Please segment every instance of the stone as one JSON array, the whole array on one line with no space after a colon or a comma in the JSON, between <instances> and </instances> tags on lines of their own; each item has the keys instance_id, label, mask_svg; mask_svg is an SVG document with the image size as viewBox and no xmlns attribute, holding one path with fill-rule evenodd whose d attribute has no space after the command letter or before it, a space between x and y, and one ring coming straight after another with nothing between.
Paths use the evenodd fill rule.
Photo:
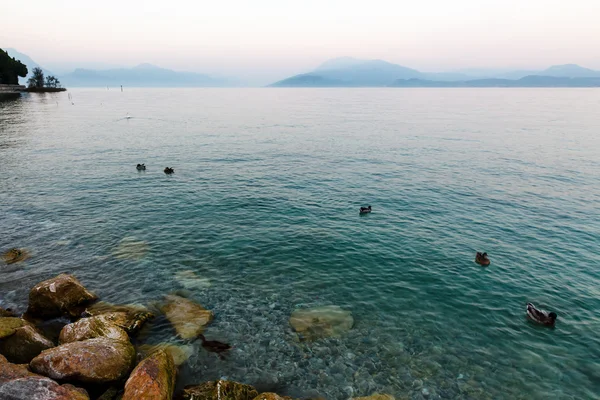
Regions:
<instances>
[{"instance_id":1,"label":"stone","mask_svg":"<svg viewBox=\"0 0 600 400\"><path fill-rule=\"evenodd\" d=\"M174 360L175 366L180 366L186 362L192 355L194 351L192 346L188 345L180 345L168 343L158 343L160 344L153 345L145 344L138 346L138 352L146 357L156 351L162 350L166 352L172 356Z\"/></svg>"},{"instance_id":2,"label":"stone","mask_svg":"<svg viewBox=\"0 0 600 400\"><path fill-rule=\"evenodd\" d=\"M395 400L394 396L387 394L380 394L376 393L369 396L361 397L356 397L351 400Z\"/></svg>"},{"instance_id":3,"label":"stone","mask_svg":"<svg viewBox=\"0 0 600 400\"><path fill-rule=\"evenodd\" d=\"M198 276L194 271L190 270L183 271L179 271L175 273L175 279L186 289L192 290L205 289L211 287L211 283L209 279L204 277Z\"/></svg>"},{"instance_id":4,"label":"stone","mask_svg":"<svg viewBox=\"0 0 600 400\"><path fill-rule=\"evenodd\" d=\"M40 331L26 321L24 325L15 329L13 334L0 339L0 354L4 355L9 362L19 364L27 364L44 350L54 347L54 343L42 335Z\"/></svg>"},{"instance_id":5,"label":"stone","mask_svg":"<svg viewBox=\"0 0 600 400\"><path fill-rule=\"evenodd\" d=\"M217 381L210 381L196 386L192 386L184 388L182 396L183 400L254 400L258 395L258 393L254 387L236 382L223 380L219 380Z\"/></svg>"},{"instance_id":6,"label":"stone","mask_svg":"<svg viewBox=\"0 0 600 400\"><path fill-rule=\"evenodd\" d=\"M60 385L54 381L46 377L30 372L25 365L10 364L4 357L0 355L0 399L7 400L89 400L89 396L85 390L69 384Z\"/></svg>"},{"instance_id":7,"label":"stone","mask_svg":"<svg viewBox=\"0 0 600 400\"><path fill-rule=\"evenodd\" d=\"M7 264L11 264L20 262L24 261L30 257L29 253L24 249L13 248L3 253L2 257L5 263Z\"/></svg>"},{"instance_id":8,"label":"stone","mask_svg":"<svg viewBox=\"0 0 600 400\"><path fill-rule=\"evenodd\" d=\"M270 392L265 392L267 393L262 393L253 399L256 400L292 400L292 398L287 396L279 396L278 394Z\"/></svg>"},{"instance_id":9,"label":"stone","mask_svg":"<svg viewBox=\"0 0 600 400\"><path fill-rule=\"evenodd\" d=\"M293 312L289 320L290 324L297 333L305 340L313 340L330 337L337 337L353 328L354 320L351 312L342 309L338 306L322 306L320 307L302 309L298 309Z\"/></svg>"},{"instance_id":10,"label":"stone","mask_svg":"<svg viewBox=\"0 0 600 400\"><path fill-rule=\"evenodd\" d=\"M166 298L166 303L162 305L161 310L174 327L178 335L183 339L193 339L204 332L204 327L213 320L213 313L191 300L175 295L168 295Z\"/></svg>"},{"instance_id":11,"label":"stone","mask_svg":"<svg viewBox=\"0 0 600 400\"><path fill-rule=\"evenodd\" d=\"M116 381L126 378L133 367L135 362L135 350L130 342L112 340L102 337L64 344L44 351L30 362L30 368L35 372L49 377L53 379L66 380L75 380L88 383L103 383Z\"/></svg>"},{"instance_id":12,"label":"stone","mask_svg":"<svg viewBox=\"0 0 600 400\"><path fill-rule=\"evenodd\" d=\"M62 274L55 277L39 283L32 288L29 295L29 305L26 314L33 317L46 318L46 319L65 315L73 317L79 317L81 313L83 306L97 299L96 295L86 290L74 276L66 274Z\"/></svg>"},{"instance_id":13,"label":"stone","mask_svg":"<svg viewBox=\"0 0 600 400\"><path fill-rule=\"evenodd\" d=\"M114 312L124 312L128 313L143 312L150 313L148 308L140 304L130 304L118 305L103 301L97 301L86 308L85 313L90 316L94 316Z\"/></svg>"},{"instance_id":14,"label":"stone","mask_svg":"<svg viewBox=\"0 0 600 400\"><path fill-rule=\"evenodd\" d=\"M118 397L120 392L119 388L115 386L111 386L102 394L95 400L119 400L120 398Z\"/></svg>"},{"instance_id":15,"label":"stone","mask_svg":"<svg viewBox=\"0 0 600 400\"><path fill-rule=\"evenodd\" d=\"M14 317L0 317L0 339L13 335L17 329L29 324L28 322L20 318Z\"/></svg>"},{"instance_id":16,"label":"stone","mask_svg":"<svg viewBox=\"0 0 600 400\"><path fill-rule=\"evenodd\" d=\"M162 350L153 353L142 361L133 371L130 376L125 385L125 391L122 400L137 400L141 399L156 400L171 400L173 396L173 392L175 387L176 369L173 358L170 354Z\"/></svg>"},{"instance_id":17,"label":"stone","mask_svg":"<svg viewBox=\"0 0 600 400\"><path fill-rule=\"evenodd\" d=\"M112 312L98 315L97 318L107 323L115 325L126 331L130 335L135 335L147 321L155 317L152 313L144 311L131 311L129 312Z\"/></svg>"},{"instance_id":18,"label":"stone","mask_svg":"<svg viewBox=\"0 0 600 400\"><path fill-rule=\"evenodd\" d=\"M143 259L146 255L149 249L148 243L144 241L141 241L134 237L125 237L120 241L118 245L113 252L113 255L117 258L122 259L139 260Z\"/></svg>"},{"instance_id":19,"label":"stone","mask_svg":"<svg viewBox=\"0 0 600 400\"><path fill-rule=\"evenodd\" d=\"M0 307L0 317L16 317L17 315L10 309L4 309Z\"/></svg>"},{"instance_id":20,"label":"stone","mask_svg":"<svg viewBox=\"0 0 600 400\"><path fill-rule=\"evenodd\" d=\"M101 318L102 316L97 317L83 318L73 323L64 326L59 335L59 343L62 344L85 340L88 339L102 337L119 341L128 341L129 337L126 331L120 327L109 322L105 318Z\"/></svg>"}]
</instances>

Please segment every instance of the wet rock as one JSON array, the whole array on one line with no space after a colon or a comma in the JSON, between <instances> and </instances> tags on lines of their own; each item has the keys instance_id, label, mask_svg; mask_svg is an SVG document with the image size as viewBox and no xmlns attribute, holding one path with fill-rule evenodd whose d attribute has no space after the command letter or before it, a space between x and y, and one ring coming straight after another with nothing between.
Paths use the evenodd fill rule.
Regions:
<instances>
[{"instance_id":1,"label":"wet rock","mask_svg":"<svg viewBox=\"0 0 600 400\"><path fill-rule=\"evenodd\" d=\"M20 318L14 317L2 317L0 320L0 339L13 335L17 329L29 324L28 322Z\"/></svg>"},{"instance_id":2,"label":"wet rock","mask_svg":"<svg viewBox=\"0 0 600 400\"><path fill-rule=\"evenodd\" d=\"M178 271L175 275L175 279L186 289L192 290L205 289L211 287L211 283L209 279L198 275L192 270L187 270L183 271Z\"/></svg>"},{"instance_id":3,"label":"wet rock","mask_svg":"<svg viewBox=\"0 0 600 400\"><path fill-rule=\"evenodd\" d=\"M134 237L125 237L120 241L118 245L113 252L113 255L117 258L122 259L139 260L143 259L146 255L149 249L148 243L144 241L141 241Z\"/></svg>"},{"instance_id":4,"label":"wet rock","mask_svg":"<svg viewBox=\"0 0 600 400\"><path fill-rule=\"evenodd\" d=\"M59 343L62 344L85 340L94 338L103 337L114 340L127 342L129 339L127 332L120 327L113 324L100 316L97 317L83 318L76 322L64 326L60 333L59 339Z\"/></svg>"},{"instance_id":5,"label":"wet rock","mask_svg":"<svg viewBox=\"0 0 600 400\"><path fill-rule=\"evenodd\" d=\"M13 248L3 253L2 258L6 264L11 264L20 262L24 261L30 257L30 255L26 249Z\"/></svg>"},{"instance_id":6,"label":"wet rock","mask_svg":"<svg viewBox=\"0 0 600 400\"><path fill-rule=\"evenodd\" d=\"M4 357L0 355L0 399L13 400L90 400L85 390L69 384L61 385L50 379L30 372L25 365L10 364Z\"/></svg>"},{"instance_id":7,"label":"wet rock","mask_svg":"<svg viewBox=\"0 0 600 400\"><path fill-rule=\"evenodd\" d=\"M123 312L130 313L143 312L150 313L149 309L143 305L139 304L130 304L118 305L103 301L98 301L86 307L85 314L89 316L95 316L108 313L117 312Z\"/></svg>"},{"instance_id":8,"label":"wet rock","mask_svg":"<svg viewBox=\"0 0 600 400\"><path fill-rule=\"evenodd\" d=\"M213 313L205 309L198 304L188 299L174 295L168 295L166 298L166 303L162 305L161 310L174 327L178 335L183 339L192 339L203 333L205 326L213 320Z\"/></svg>"},{"instance_id":9,"label":"wet rock","mask_svg":"<svg viewBox=\"0 0 600 400\"><path fill-rule=\"evenodd\" d=\"M17 315L10 309L4 309L0 307L0 317L16 317Z\"/></svg>"},{"instance_id":10,"label":"wet rock","mask_svg":"<svg viewBox=\"0 0 600 400\"><path fill-rule=\"evenodd\" d=\"M44 337L40 331L24 320L19 320L22 326L14 328L13 333L0 339L0 354L4 355L9 362L19 364L27 364L44 350L54 347L54 343ZM0 326L4 323L1 320L5 320L9 318L0 318Z\"/></svg>"},{"instance_id":11,"label":"wet rock","mask_svg":"<svg viewBox=\"0 0 600 400\"><path fill-rule=\"evenodd\" d=\"M125 392L122 400L154 399L155 400L171 400L172 398L175 385L176 369L172 355L162 350L155 352L144 360L134 369L125 385Z\"/></svg>"},{"instance_id":12,"label":"wet rock","mask_svg":"<svg viewBox=\"0 0 600 400\"><path fill-rule=\"evenodd\" d=\"M138 350L145 358L151 354L156 351L165 351L173 357L175 365L179 366L183 364L192 356L193 352L193 347L189 345L181 345L166 343L158 343L160 344L152 345L146 344L138 346Z\"/></svg>"},{"instance_id":13,"label":"wet rock","mask_svg":"<svg viewBox=\"0 0 600 400\"><path fill-rule=\"evenodd\" d=\"M57 317L63 315L68 315L72 317L78 317L81 313L83 306L97 299L96 295L86 290L74 276L66 274L61 275L39 283L31 289L29 296L29 305L26 314L33 317L48 318Z\"/></svg>"},{"instance_id":14,"label":"wet rock","mask_svg":"<svg viewBox=\"0 0 600 400\"><path fill-rule=\"evenodd\" d=\"M183 392L182 400L253 400L258 396L258 392L251 386L231 381L220 380L218 381L212 381L196 386L186 387Z\"/></svg>"},{"instance_id":15,"label":"wet rock","mask_svg":"<svg viewBox=\"0 0 600 400\"><path fill-rule=\"evenodd\" d=\"M380 394L376 393L369 396L352 398L354 399L351 400L395 400L394 396L387 394Z\"/></svg>"},{"instance_id":16,"label":"wet rock","mask_svg":"<svg viewBox=\"0 0 600 400\"><path fill-rule=\"evenodd\" d=\"M292 398L287 396L279 396L279 395L275 393L268 392L266 393L262 393L253 399L256 400L292 400Z\"/></svg>"},{"instance_id":17,"label":"wet rock","mask_svg":"<svg viewBox=\"0 0 600 400\"><path fill-rule=\"evenodd\" d=\"M289 320L290 324L297 333L305 340L314 340L322 338L339 336L353 328L354 320L350 311L343 310L338 306L323 306L314 308L298 309L293 312Z\"/></svg>"},{"instance_id":18,"label":"wet rock","mask_svg":"<svg viewBox=\"0 0 600 400\"><path fill-rule=\"evenodd\" d=\"M76 380L91 383L102 383L120 380L126 377L133 367L135 360L135 350L129 342L112 340L105 338L96 338L64 344L44 351L30 362L30 367L35 372L47 376L53 379Z\"/></svg>"}]
</instances>

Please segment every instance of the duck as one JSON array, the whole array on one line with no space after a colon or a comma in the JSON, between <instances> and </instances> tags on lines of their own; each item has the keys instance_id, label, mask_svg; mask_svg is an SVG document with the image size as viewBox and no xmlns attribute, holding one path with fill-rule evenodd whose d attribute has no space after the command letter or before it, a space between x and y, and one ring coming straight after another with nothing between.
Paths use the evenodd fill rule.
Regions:
<instances>
[{"instance_id":1,"label":"duck","mask_svg":"<svg viewBox=\"0 0 600 400\"><path fill-rule=\"evenodd\" d=\"M364 214L371 213L372 209L370 205L366 207L360 207L360 211L359 212L360 214Z\"/></svg>"},{"instance_id":2,"label":"duck","mask_svg":"<svg viewBox=\"0 0 600 400\"><path fill-rule=\"evenodd\" d=\"M167 167L164 169L164 173L166 174L170 174L174 173L174 169L169 167Z\"/></svg>"},{"instance_id":3,"label":"duck","mask_svg":"<svg viewBox=\"0 0 600 400\"><path fill-rule=\"evenodd\" d=\"M139 171L146 170L146 168L145 164L137 164L136 169Z\"/></svg>"},{"instance_id":4,"label":"duck","mask_svg":"<svg viewBox=\"0 0 600 400\"><path fill-rule=\"evenodd\" d=\"M475 262L483 266L488 266L490 263L487 253L485 253L477 252L476 255Z\"/></svg>"},{"instance_id":5,"label":"duck","mask_svg":"<svg viewBox=\"0 0 600 400\"><path fill-rule=\"evenodd\" d=\"M207 340L203 334L198 335L202 342L202 347L208 351L216 353L221 359L224 356L221 354L231 349L231 347L229 344L221 342L214 340Z\"/></svg>"},{"instance_id":6,"label":"duck","mask_svg":"<svg viewBox=\"0 0 600 400\"><path fill-rule=\"evenodd\" d=\"M528 317L534 322L548 326L554 326L558 315L554 312L548 312L543 310L539 310L531 303L527 303L526 312Z\"/></svg>"}]
</instances>

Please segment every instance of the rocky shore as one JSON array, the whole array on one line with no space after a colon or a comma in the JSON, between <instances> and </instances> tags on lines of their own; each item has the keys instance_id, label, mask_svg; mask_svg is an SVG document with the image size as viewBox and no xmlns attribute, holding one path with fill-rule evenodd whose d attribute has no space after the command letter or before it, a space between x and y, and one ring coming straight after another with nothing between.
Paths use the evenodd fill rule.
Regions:
<instances>
[{"instance_id":1,"label":"rocky shore","mask_svg":"<svg viewBox=\"0 0 600 400\"><path fill-rule=\"evenodd\" d=\"M213 313L194 301L178 294L167 295L158 303L147 307L138 305L115 305L100 301L96 295L85 288L73 275L63 274L36 284L30 291L27 311L19 317L10 310L0 309L0 400L96 399L101 400L173 399L194 400L269 400L290 399L271 392L260 393L252 386L224 379L200 383L176 390L178 370L192 354L186 347L167 343L152 345L140 344L144 329L158 313L163 314L173 327L178 337L183 340L192 340L201 337L204 349L219 354L230 349L228 344L207 340L202 336L204 329L214 318ZM353 322L351 313L338 307L330 306L296 311L289 321L301 339L308 340L337 336L352 328ZM389 400L394 398L388 395L375 394L368 399L377 400ZM48 330L48 326L53 327L54 332Z\"/></svg>"}]
</instances>

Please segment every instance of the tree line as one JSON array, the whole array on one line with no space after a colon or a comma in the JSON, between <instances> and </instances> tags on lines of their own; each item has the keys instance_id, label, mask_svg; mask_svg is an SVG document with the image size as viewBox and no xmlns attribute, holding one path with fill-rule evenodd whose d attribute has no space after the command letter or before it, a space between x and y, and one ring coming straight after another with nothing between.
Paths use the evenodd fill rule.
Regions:
<instances>
[{"instance_id":1,"label":"tree line","mask_svg":"<svg viewBox=\"0 0 600 400\"><path fill-rule=\"evenodd\" d=\"M32 72L32 76L28 80L28 87L33 88L41 88L46 87L57 88L61 87L60 81L55 77L51 75L44 79L44 74L41 68L35 67Z\"/></svg>"},{"instance_id":2,"label":"tree line","mask_svg":"<svg viewBox=\"0 0 600 400\"><path fill-rule=\"evenodd\" d=\"M9 56L7 52L1 49L0 50L0 84L18 84L18 77L27 77L28 71L27 66L14 58Z\"/></svg>"}]
</instances>

